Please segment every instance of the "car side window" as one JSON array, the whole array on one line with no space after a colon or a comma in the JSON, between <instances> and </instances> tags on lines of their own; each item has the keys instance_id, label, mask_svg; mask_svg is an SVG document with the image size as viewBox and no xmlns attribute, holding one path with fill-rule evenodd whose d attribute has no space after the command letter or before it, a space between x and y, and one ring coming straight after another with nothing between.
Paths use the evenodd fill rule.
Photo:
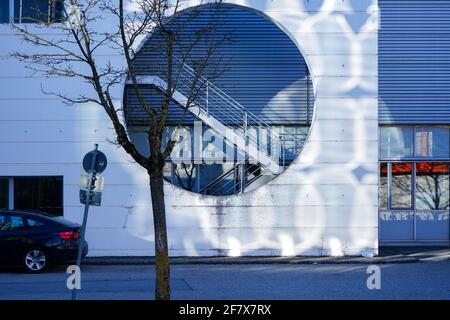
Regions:
<instances>
[{"instance_id":1,"label":"car side window","mask_svg":"<svg viewBox=\"0 0 450 320\"><path fill-rule=\"evenodd\" d=\"M11 226L10 230L19 230L24 229L24 222L22 217L16 216L11 216Z\"/></svg>"},{"instance_id":2,"label":"car side window","mask_svg":"<svg viewBox=\"0 0 450 320\"><path fill-rule=\"evenodd\" d=\"M11 220L9 216L1 215L0 216L0 231L6 231L11 230Z\"/></svg>"},{"instance_id":3,"label":"car side window","mask_svg":"<svg viewBox=\"0 0 450 320\"><path fill-rule=\"evenodd\" d=\"M31 219L27 219L27 226L30 228L36 228L41 227L45 225L43 222Z\"/></svg>"}]
</instances>

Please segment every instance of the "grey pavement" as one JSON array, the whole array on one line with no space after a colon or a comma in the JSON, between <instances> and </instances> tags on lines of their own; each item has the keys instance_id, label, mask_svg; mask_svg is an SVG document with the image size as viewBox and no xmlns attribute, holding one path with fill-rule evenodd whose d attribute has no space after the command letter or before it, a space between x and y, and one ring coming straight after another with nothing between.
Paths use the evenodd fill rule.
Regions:
<instances>
[{"instance_id":1,"label":"grey pavement","mask_svg":"<svg viewBox=\"0 0 450 320\"><path fill-rule=\"evenodd\" d=\"M450 261L445 257L426 259L411 263L379 264L381 271L381 290L369 290L366 285L368 264L287 264L174 264L171 269L172 295L173 299L450 299ZM154 284L154 265L139 264L141 265L82 265L82 288L78 295L79 299L152 299ZM0 269L0 299L70 299L70 292L66 287L65 267L59 266L44 274L24 274L16 270Z\"/></svg>"},{"instance_id":2,"label":"grey pavement","mask_svg":"<svg viewBox=\"0 0 450 320\"><path fill-rule=\"evenodd\" d=\"M356 264L378 264L409 263L428 260L433 261L446 259L450 259L450 248L446 247L382 247L378 256L370 258L359 256L344 256L340 257L324 256L298 256L290 257L268 256L252 256L232 257L220 256L198 257L170 257L170 262L172 265L203 264ZM154 257L140 257L127 256L123 257L87 257L82 261L86 265L149 265L154 264Z\"/></svg>"}]
</instances>

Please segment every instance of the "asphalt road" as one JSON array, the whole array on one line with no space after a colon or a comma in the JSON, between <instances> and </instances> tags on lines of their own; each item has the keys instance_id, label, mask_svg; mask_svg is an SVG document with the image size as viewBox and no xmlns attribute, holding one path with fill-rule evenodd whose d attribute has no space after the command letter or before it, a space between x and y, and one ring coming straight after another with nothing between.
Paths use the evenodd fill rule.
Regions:
<instances>
[{"instance_id":1,"label":"asphalt road","mask_svg":"<svg viewBox=\"0 0 450 320\"><path fill-rule=\"evenodd\" d=\"M381 289L368 290L366 283L368 277L367 270L368 265L360 264L326 264L310 265L306 264L294 265L285 264L257 265L172 265L172 299L450 299L450 260L445 261L378 265L381 269ZM81 299L151 299L153 295L154 281L154 267L149 265L131 265L101 266L87 265L82 268L82 287L77 296ZM0 299L70 299L71 293L66 287L67 274L64 267L59 266L44 274L24 274L17 270L0 269Z\"/></svg>"}]
</instances>

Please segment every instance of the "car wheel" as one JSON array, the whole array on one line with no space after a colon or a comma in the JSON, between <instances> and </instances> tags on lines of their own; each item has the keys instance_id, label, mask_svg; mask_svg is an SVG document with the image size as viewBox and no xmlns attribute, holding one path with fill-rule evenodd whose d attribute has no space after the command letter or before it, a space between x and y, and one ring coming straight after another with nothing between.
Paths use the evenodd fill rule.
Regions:
<instances>
[{"instance_id":1,"label":"car wheel","mask_svg":"<svg viewBox=\"0 0 450 320\"><path fill-rule=\"evenodd\" d=\"M32 273L37 273L45 271L49 267L50 261L48 254L43 250L40 248L32 248L25 251L24 257L23 261L25 270Z\"/></svg>"}]
</instances>

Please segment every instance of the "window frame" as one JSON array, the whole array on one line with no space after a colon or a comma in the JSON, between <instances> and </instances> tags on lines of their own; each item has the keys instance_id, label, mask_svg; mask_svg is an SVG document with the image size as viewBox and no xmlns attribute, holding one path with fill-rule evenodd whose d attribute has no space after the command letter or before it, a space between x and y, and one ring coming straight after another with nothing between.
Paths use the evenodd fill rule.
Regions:
<instances>
[{"instance_id":1,"label":"window frame","mask_svg":"<svg viewBox=\"0 0 450 320\"><path fill-rule=\"evenodd\" d=\"M378 207L380 212L398 211L429 212L450 212L450 205L448 209L418 209L416 204L417 188L417 180L416 175L417 167L417 163L425 162L434 163L446 163L449 167L449 180L450 178L450 161L439 161L437 158L436 161L431 160L425 161L421 160L413 161L390 161L380 160L378 169L379 173L378 194ZM392 163L412 163L412 175L411 179L412 185L411 200L412 208L398 208L392 207ZM381 173L381 164L385 163L387 166L387 208L381 208L381 202L380 191L381 185L380 181ZM449 189L449 199L450 197L450 187Z\"/></svg>"},{"instance_id":2,"label":"window frame","mask_svg":"<svg viewBox=\"0 0 450 320\"><path fill-rule=\"evenodd\" d=\"M387 209L383 209L383 211L409 211L414 210L415 206L415 169L416 167L415 162L409 161L396 161L386 162L384 161L379 163L387 163ZM392 191L393 187L392 178L393 177L392 172L392 164L406 164L411 163L411 185L410 200L411 206L403 208L397 207L393 207L392 202ZM380 202L379 205L380 207Z\"/></svg>"},{"instance_id":3,"label":"window frame","mask_svg":"<svg viewBox=\"0 0 450 320\"><path fill-rule=\"evenodd\" d=\"M441 162L450 161L450 125L380 125L378 132L379 141L378 143L379 161L382 162L415 161L430 162L437 161ZM449 155L446 157L439 157L435 156L425 157L416 157L416 134L418 128L446 128L448 133L449 139ZM382 128L413 128L413 134L412 157L384 157L382 154L382 147L381 132Z\"/></svg>"},{"instance_id":4,"label":"window frame","mask_svg":"<svg viewBox=\"0 0 450 320\"><path fill-rule=\"evenodd\" d=\"M415 152L415 127L413 126L398 125L396 126L390 125L388 126L379 126L378 134L379 140L379 144L378 148L380 160L406 160L412 158L414 158ZM412 129L412 152L411 150L412 157L399 157L389 156L383 157L382 154L382 129L385 128L405 128Z\"/></svg>"}]
</instances>

